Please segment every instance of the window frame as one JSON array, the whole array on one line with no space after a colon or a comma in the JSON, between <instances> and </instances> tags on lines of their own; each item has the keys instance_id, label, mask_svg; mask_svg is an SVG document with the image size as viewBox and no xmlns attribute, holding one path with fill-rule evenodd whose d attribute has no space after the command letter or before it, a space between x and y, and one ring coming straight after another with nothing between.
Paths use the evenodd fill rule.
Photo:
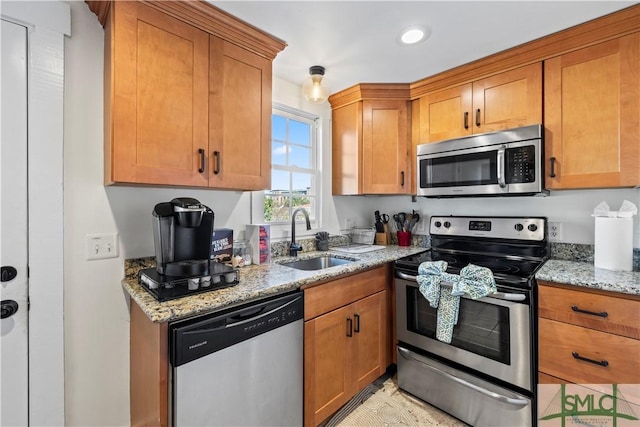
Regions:
<instances>
[{"instance_id":1,"label":"window frame","mask_svg":"<svg viewBox=\"0 0 640 427\"><path fill-rule=\"evenodd\" d=\"M320 135L321 123L321 116L277 103L272 103L272 115L284 116L289 120L297 120L306 122L311 125L311 135L310 148L311 154L312 186L314 191L315 205L311 204L314 210L311 216L311 231L304 229L296 231L298 236L313 235L322 225L322 183L321 160L321 139ZM270 224L272 229L272 237L283 236L289 237L291 224L291 220L281 221L266 221L264 217L264 206L267 190L252 192L252 223ZM297 173L301 172L300 168L277 165L276 169ZM304 222L303 215L296 215L296 223ZM273 144L273 130L270 136L270 144ZM273 161L270 168L274 168ZM271 145L270 150L274 150Z\"/></svg>"}]
</instances>

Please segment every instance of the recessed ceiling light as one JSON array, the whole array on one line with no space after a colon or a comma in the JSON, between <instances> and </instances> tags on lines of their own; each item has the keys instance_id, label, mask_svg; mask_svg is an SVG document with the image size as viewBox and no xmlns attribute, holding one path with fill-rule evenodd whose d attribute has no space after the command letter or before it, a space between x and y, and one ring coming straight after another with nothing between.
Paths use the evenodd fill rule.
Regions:
<instances>
[{"instance_id":1,"label":"recessed ceiling light","mask_svg":"<svg viewBox=\"0 0 640 427\"><path fill-rule=\"evenodd\" d=\"M412 26L404 29L399 35L398 39L401 44L410 45L415 44L421 42L425 40L429 37L430 33L430 29L426 27L420 26Z\"/></svg>"}]
</instances>

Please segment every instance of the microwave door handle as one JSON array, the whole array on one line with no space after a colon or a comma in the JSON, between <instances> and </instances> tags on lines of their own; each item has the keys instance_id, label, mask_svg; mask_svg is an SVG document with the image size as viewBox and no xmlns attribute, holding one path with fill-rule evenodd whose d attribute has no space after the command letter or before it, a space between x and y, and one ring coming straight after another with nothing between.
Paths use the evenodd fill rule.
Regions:
<instances>
[{"instance_id":1,"label":"microwave door handle","mask_svg":"<svg viewBox=\"0 0 640 427\"><path fill-rule=\"evenodd\" d=\"M505 173L505 147L500 147L497 152L497 175L498 183L501 188L506 188Z\"/></svg>"}]
</instances>

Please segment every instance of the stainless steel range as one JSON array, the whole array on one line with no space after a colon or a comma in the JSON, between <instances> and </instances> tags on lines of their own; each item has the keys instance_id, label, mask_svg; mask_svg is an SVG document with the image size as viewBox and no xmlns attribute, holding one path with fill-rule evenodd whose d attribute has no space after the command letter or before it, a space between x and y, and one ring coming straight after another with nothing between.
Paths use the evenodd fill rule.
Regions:
<instances>
[{"instance_id":1,"label":"stainless steel range","mask_svg":"<svg viewBox=\"0 0 640 427\"><path fill-rule=\"evenodd\" d=\"M430 221L432 250L395 261L395 276L398 350L398 387L474 426L525 426L534 424L536 377L536 345L535 272L548 257L547 223L545 218L515 217L453 217L433 216ZM498 292L485 297L473 299L466 295L460 298L457 320L450 343L440 341L435 337L438 312L421 293L417 282L418 268L424 261L446 261L447 273L458 274L463 267L472 264L492 269Z\"/></svg>"}]
</instances>

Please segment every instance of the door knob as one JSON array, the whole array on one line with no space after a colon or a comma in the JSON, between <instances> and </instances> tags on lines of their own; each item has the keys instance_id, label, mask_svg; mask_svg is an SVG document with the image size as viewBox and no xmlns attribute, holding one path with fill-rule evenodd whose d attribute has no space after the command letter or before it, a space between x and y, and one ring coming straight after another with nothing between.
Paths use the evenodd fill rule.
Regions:
<instances>
[{"instance_id":1,"label":"door knob","mask_svg":"<svg viewBox=\"0 0 640 427\"><path fill-rule=\"evenodd\" d=\"M0 318L3 319L10 317L18 311L18 303L12 300L2 300L1 303L1 314Z\"/></svg>"},{"instance_id":2,"label":"door knob","mask_svg":"<svg viewBox=\"0 0 640 427\"><path fill-rule=\"evenodd\" d=\"M15 278L17 274L17 270L14 267L10 266L2 266L0 275L1 273L0 281L3 282L7 282Z\"/></svg>"}]
</instances>

